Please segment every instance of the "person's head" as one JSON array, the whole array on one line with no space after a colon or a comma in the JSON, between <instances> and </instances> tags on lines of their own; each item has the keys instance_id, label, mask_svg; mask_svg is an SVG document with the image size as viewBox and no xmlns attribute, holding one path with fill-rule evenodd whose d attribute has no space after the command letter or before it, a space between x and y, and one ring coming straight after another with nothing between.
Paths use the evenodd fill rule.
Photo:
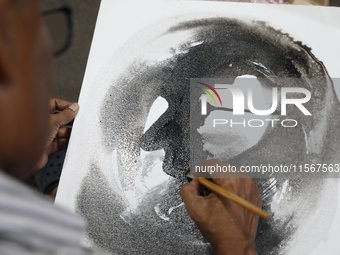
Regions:
<instances>
[{"instance_id":1,"label":"person's head","mask_svg":"<svg viewBox=\"0 0 340 255\"><path fill-rule=\"evenodd\" d=\"M17 177L23 177L32 169L42 152L47 132L49 87L51 70L51 54L48 37L42 22L37 0L0 0L0 114L1 118L0 133L0 169L1 169Z\"/></svg>"}]
</instances>

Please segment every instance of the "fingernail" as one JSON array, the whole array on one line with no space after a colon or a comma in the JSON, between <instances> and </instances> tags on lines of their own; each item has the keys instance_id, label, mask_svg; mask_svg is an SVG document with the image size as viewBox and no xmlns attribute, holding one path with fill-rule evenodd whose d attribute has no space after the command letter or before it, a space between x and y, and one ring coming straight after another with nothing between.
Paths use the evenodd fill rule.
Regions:
<instances>
[{"instance_id":1,"label":"fingernail","mask_svg":"<svg viewBox=\"0 0 340 255\"><path fill-rule=\"evenodd\" d=\"M75 103L71 104L68 108L75 112L77 109L78 111L79 106L78 103Z\"/></svg>"}]
</instances>

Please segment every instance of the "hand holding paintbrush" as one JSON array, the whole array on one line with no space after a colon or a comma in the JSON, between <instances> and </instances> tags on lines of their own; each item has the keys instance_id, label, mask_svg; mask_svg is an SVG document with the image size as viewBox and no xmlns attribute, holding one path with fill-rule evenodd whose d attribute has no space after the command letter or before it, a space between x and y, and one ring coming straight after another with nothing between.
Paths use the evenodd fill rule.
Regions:
<instances>
[{"instance_id":1,"label":"hand holding paintbrush","mask_svg":"<svg viewBox=\"0 0 340 255\"><path fill-rule=\"evenodd\" d=\"M269 219L270 215L259 207L240 197L226 189L212 182L207 179L200 177L201 178L197 178L198 182L205 187L211 191L212 191L217 194L228 199L237 204L243 207L253 213L256 214L265 219Z\"/></svg>"},{"instance_id":2,"label":"hand holding paintbrush","mask_svg":"<svg viewBox=\"0 0 340 255\"><path fill-rule=\"evenodd\" d=\"M259 216L248 209L224 197L213 192L206 196L200 196L200 182L196 178L182 188L181 195L186 205L187 211L205 237L212 245L217 254L231 254L235 255L242 254L256 254L254 243L259 219ZM227 178L225 179L213 179L214 183L224 190L226 190L260 209L262 204L258 187L251 178Z\"/></svg>"}]
</instances>

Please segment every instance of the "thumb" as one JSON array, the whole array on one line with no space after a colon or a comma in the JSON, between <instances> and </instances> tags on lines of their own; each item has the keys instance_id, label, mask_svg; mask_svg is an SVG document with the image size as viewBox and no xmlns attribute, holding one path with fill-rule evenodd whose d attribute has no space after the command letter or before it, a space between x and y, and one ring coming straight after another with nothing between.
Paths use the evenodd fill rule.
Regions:
<instances>
[{"instance_id":1,"label":"thumb","mask_svg":"<svg viewBox=\"0 0 340 255\"><path fill-rule=\"evenodd\" d=\"M37 171L42 170L40 169L44 168L48 161L48 155L44 152L42 156L40 158L38 162L36 163L35 168L34 170Z\"/></svg>"},{"instance_id":2,"label":"thumb","mask_svg":"<svg viewBox=\"0 0 340 255\"><path fill-rule=\"evenodd\" d=\"M188 213L190 216L196 223L204 221L206 216L205 214L209 205L209 200L208 200L204 197L200 196L199 190L200 186L198 181L195 179L189 183L182 188L181 191L181 195L186 208Z\"/></svg>"},{"instance_id":3,"label":"thumb","mask_svg":"<svg viewBox=\"0 0 340 255\"><path fill-rule=\"evenodd\" d=\"M54 116L56 124L57 122L59 126L63 126L69 123L74 119L77 114L79 110L79 106L77 103L73 103L68 107Z\"/></svg>"},{"instance_id":4,"label":"thumb","mask_svg":"<svg viewBox=\"0 0 340 255\"><path fill-rule=\"evenodd\" d=\"M198 179L193 179L191 182L182 187L180 194L184 203L188 206L186 207L190 207L190 205L195 204L199 201L203 200L202 199L199 192L199 182L196 180Z\"/></svg>"}]
</instances>

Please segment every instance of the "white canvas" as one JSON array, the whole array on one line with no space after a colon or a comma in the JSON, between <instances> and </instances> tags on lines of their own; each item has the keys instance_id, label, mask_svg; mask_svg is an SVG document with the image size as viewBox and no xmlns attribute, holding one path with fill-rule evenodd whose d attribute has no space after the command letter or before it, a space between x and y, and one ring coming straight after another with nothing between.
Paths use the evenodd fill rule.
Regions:
<instances>
[{"instance_id":1,"label":"white canvas","mask_svg":"<svg viewBox=\"0 0 340 255\"><path fill-rule=\"evenodd\" d=\"M138 147L138 143L145 132L172 107L157 88L156 82L143 75L143 68L156 66L178 55L186 54L185 42L191 47L198 46L191 41L195 34L195 30L185 29L168 35L167 31L177 25L199 20L206 22L220 18L257 26L257 21L264 22L278 33L288 33L292 41L300 41L311 49L311 53L326 67L328 74L332 79L336 93L340 94L340 71L339 67L340 55L340 9L316 7L216 2L194 1L120 1L102 0L79 101L80 111L75 121L59 187L56 203L84 216L89 223L88 233L84 240L85 245L102 248L120 254L189 254L209 254L211 250L187 215L178 193L183 182L165 173L162 167L167 151L159 147L151 152ZM270 228L272 240L262 240L258 245L259 254L335 254L338 249L337 237L340 232L339 189L338 179L318 179L312 181L292 182L276 179L266 205L274 216L264 230ZM330 144L336 147L340 131L334 126L324 137L332 135ZM138 77L144 82L137 89L124 86ZM340 124L340 117L338 109L327 110L334 113L330 123ZM335 162L340 161L338 152L332 149L330 161ZM293 190L299 185L304 186L302 194ZM260 136L249 144L255 145L263 135L264 129ZM234 50L241 51L241 44Z\"/></svg>"}]
</instances>

